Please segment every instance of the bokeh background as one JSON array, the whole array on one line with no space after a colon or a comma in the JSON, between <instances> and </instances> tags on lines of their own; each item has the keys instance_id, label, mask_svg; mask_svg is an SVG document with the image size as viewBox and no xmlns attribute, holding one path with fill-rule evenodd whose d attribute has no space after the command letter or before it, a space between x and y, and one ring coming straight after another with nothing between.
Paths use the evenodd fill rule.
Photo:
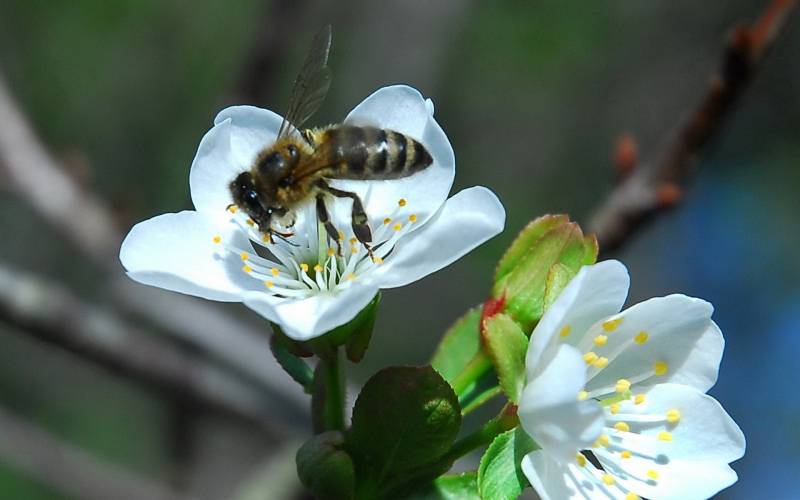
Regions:
<instances>
[{"instance_id":1,"label":"bokeh background","mask_svg":"<svg viewBox=\"0 0 800 500\"><path fill-rule=\"evenodd\" d=\"M510 1L410 1L204 0L1 0L0 5L0 72L18 105L52 155L77 184L102 199L121 230L153 215L190 208L187 174L199 140L218 110L232 103L253 103L281 112L310 38L325 22L333 23L333 89L312 124L335 122L373 90L388 83L409 83L430 97L458 156L455 190L478 184L492 188L508 211L507 231L455 264L411 286L386 292L369 355L349 372L355 387L386 364L422 364L428 359L440 334L461 312L484 298L495 262L525 222L540 214L565 212L584 224L613 187L612 149L621 132L633 133L645 158L656 153L705 90L731 26L755 19L766 1L613 0L608 2ZM236 366L237 341L224 321L203 324L214 329L210 343L175 337L168 327L125 303L115 250L92 258L32 208L0 174L0 268L53 286L176 352L225 373L259 396L260 418L250 419L205 405L186 394L115 366L114 362L64 349L63 342L0 316L0 498L34 500L96 498L132 498L147 490L164 493L163 498L300 499L293 478L293 452L308 429L300 393L267 356L250 361L250 371ZM794 369L800 356L800 234L797 217L800 212L800 31L793 18L736 111L701 162L701 170L681 206L642 231L619 253L633 276L631 302L679 291L712 301L727 343L719 382L713 391L749 438L746 457L734 464L741 480L719 498L796 498L795 479L800 466L800 406ZM204 303L200 308L236 321L265 346L268 326L242 306ZM40 191L48 193L48 179L41 179Z\"/></svg>"}]
</instances>

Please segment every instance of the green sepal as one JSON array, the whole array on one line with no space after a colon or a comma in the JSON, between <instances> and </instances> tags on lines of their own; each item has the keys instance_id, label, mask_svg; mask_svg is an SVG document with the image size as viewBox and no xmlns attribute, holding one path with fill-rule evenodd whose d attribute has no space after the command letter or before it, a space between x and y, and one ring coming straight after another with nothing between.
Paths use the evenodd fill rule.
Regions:
<instances>
[{"instance_id":1,"label":"green sepal","mask_svg":"<svg viewBox=\"0 0 800 500\"><path fill-rule=\"evenodd\" d=\"M520 426L498 435L492 442L481 459L478 471L478 487L481 499L504 500L516 500L528 485L528 481L521 469L521 463L524 455L539 448L536 444L524 431Z\"/></svg>"},{"instance_id":2,"label":"green sepal","mask_svg":"<svg viewBox=\"0 0 800 500\"><path fill-rule=\"evenodd\" d=\"M389 491L411 481L427 482L448 469L450 464L439 463L454 442L460 428L461 412L457 397L448 383L431 366L421 367L390 367L380 371L367 382L360 393L353 409L352 426L347 436L347 448L355 463L359 480L357 498L380 498Z\"/></svg>"},{"instance_id":3,"label":"green sepal","mask_svg":"<svg viewBox=\"0 0 800 500\"><path fill-rule=\"evenodd\" d=\"M546 292L551 297L555 296L583 265L595 263L597 255L597 243L594 236L585 236L577 224L569 221L565 216L544 216L529 224L517 238L501 261L496 274L496 280L492 290L492 296L498 298L502 297L505 302L503 310L517 321L525 332L530 332L535 324L541 317L546 306L545 298ZM551 281L551 286L548 291L548 280L552 268L559 264L558 279Z\"/></svg>"},{"instance_id":4,"label":"green sepal","mask_svg":"<svg viewBox=\"0 0 800 500\"><path fill-rule=\"evenodd\" d=\"M295 355L281 336L274 333L270 340L270 348L275 358L287 374L304 388L306 392L310 392L313 379L313 370L309 367L307 363Z\"/></svg>"},{"instance_id":5,"label":"green sepal","mask_svg":"<svg viewBox=\"0 0 800 500\"><path fill-rule=\"evenodd\" d=\"M494 366L500 386L510 401L517 405L525 382L525 359L528 343L528 338L517 323L508 315L500 313L485 320L484 329L484 346Z\"/></svg>"},{"instance_id":6,"label":"green sepal","mask_svg":"<svg viewBox=\"0 0 800 500\"><path fill-rule=\"evenodd\" d=\"M428 486L405 498L405 500L482 500L478 493L477 482L477 471L470 471L459 474L451 474L442 476L438 478Z\"/></svg>"},{"instance_id":7,"label":"green sepal","mask_svg":"<svg viewBox=\"0 0 800 500\"><path fill-rule=\"evenodd\" d=\"M360 362L366 353L372 334L377 314L378 306L381 300L381 294L379 291L372 300L350 323L352 330L348 335L345 345L345 352L347 357L351 362L356 363Z\"/></svg>"},{"instance_id":8,"label":"green sepal","mask_svg":"<svg viewBox=\"0 0 800 500\"><path fill-rule=\"evenodd\" d=\"M313 437L298 450L296 457L297 472L300 480L318 500L349 500L354 497L355 487L355 469L351 458L344 449L344 437L341 432L329 431Z\"/></svg>"},{"instance_id":9,"label":"green sepal","mask_svg":"<svg viewBox=\"0 0 800 500\"><path fill-rule=\"evenodd\" d=\"M431 360L432 367L446 380L452 384L453 380L459 375L480 349L480 339L479 324L481 316L482 306L475 306L457 320L447 331L442 338Z\"/></svg>"}]
</instances>

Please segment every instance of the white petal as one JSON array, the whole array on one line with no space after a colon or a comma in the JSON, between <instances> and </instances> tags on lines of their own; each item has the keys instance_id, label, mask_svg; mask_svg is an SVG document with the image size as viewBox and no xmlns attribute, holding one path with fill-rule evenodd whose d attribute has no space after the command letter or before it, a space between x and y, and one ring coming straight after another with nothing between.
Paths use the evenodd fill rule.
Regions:
<instances>
[{"instance_id":1,"label":"white petal","mask_svg":"<svg viewBox=\"0 0 800 500\"><path fill-rule=\"evenodd\" d=\"M578 401L578 394L583 388L585 380L586 366L579 351L571 346L561 345L552 347L543 358L543 364L524 389L520 399L518 414L523 428L545 451L560 460L573 460L578 450L586 448L598 438L604 426L604 419L602 410L597 402L592 400Z\"/></svg>"},{"instance_id":2,"label":"white petal","mask_svg":"<svg viewBox=\"0 0 800 500\"><path fill-rule=\"evenodd\" d=\"M353 181L335 180L331 182L335 187L357 193L365 203L365 209L374 230L386 216L404 220L411 214L416 215L419 223L423 223L437 212L446 199L452 185L455 173L454 153L447 137L432 115L432 106L428 105L419 92L409 86L398 85L382 88L368 97L347 116L345 123L357 125L371 125L405 134L419 141L433 157L433 164L421 172L405 178L385 181ZM398 210L398 202L401 198L408 202L404 208Z\"/></svg>"},{"instance_id":3,"label":"white petal","mask_svg":"<svg viewBox=\"0 0 800 500\"><path fill-rule=\"evenodd\" d=\"M222 110L216 117L214 121L216 126L230 119L231 135L231 147L234 154L240 164L246 167L250 167L260 151L274 143L282 121L282 117L268 110L252 106L234 106Z\"/></svg>"},{"instance_id":4,"label":"white petal","mask_svg":"<svg viewBox=\"0 0 800 500\"><path fill-rule=\"evenodd\" d=\"M483 187L474 187L463 190L447 200L441 211L420 229L402 238L384 264L375 270L373 281L382 288L399 287L415 281L450 264L503 230L505 221L505 210L495 194Z\"/></svg>"},{"instance_id":5,"label":"white petal","mask_svg":"<svg viewBox=\"0 0 800 500\"><path fill-rule=\"evenodd\" d=\"M540 362L542 354L552 343L558 340L563 328L568 327L570 334L560 339L571 344L576 343L583 337L589 326L604 317L619 312L627 296L630 280L627 270L623 264L615 260L608 260L582 268L545 312L532 334L526 359L526 365L529 375Z\"/></svg>"},{"instance_id":6,"label":"white petal","mask_svg":"<svg viewBox=\"0 0 800 500\"><path fill-rule=\"evenodd\" d=\"M677 384L659 384L647 392L645 402L637 405L627 402L621 406L618 414L664 415L670 410L679 410L681 419L675 424L661 423L639 423L629 416L631 433L618 433L611 438L615 445L632 452L632 457L621 460L605 451L596 453L603 466L625 485L641 496L654 499L669 498L707 498L736 481L736 474L727 464L742 457L745 449L745 439L740 429L716 400L695 388ZM665 431L670 433L671 441L658 440L658 434ZM658 472L657 481L647 477L647 471Z\"/></svg>"},{"instance_id":7,"label":"white petal","mask_svg":"<svg viewBox=\"0 0 800 500\"><path fill-rule=\"evenodd\" d=\"M575 476L570 476L570 469L566 462L557 460L542 450L536 450L525 455L521 463L522 471L541 500L557 500L573 498L608 498L597 489L583 488L580 483L575 481Z\"/></svg>"},{"instance_id":8,"label":"white petal","mask_svg":"<svg viewBox=\"0 0 800 500\"><path fill-rule=\"evenodd\" d=\"M612 387L618 379L644 380L635 386L636 392L654 384L680 380L705 390L712 385L716 379L722 346L718 338L718 330L714 328L710 318L713 311L711 304L702 300L677 294L664 297L651 299L633 306L614 317L621 321L613 332L606 332L600 324L592 326L588 334L590 339L604 333L608 340L607 345L594 349L598 355L607 356L610 361L606 368L590 373L586 389L591 392L606 387ZM666 374L659 376L651 376L656 362L665 362L667 369ZM643 332L647 337L645 343L638 343L634 339ZM696 352L699 347L709 348L709 352Z\"/></svg>"},{"instance_id":9,"label":"white petal","mask_svg":"<svg viewBox=\"0 0 800 500\"><path fill-rule=\"evenodd\" d=\"M353 286L334 293L322 293L302 300L290 299L276 300L273 296L269 296L263 293L247 293L244 298L244 304L269 320L279 324L288 336L299 341L305 341L319 336L351 320L370 302L377 292L377 288L353 282Z\"/></svg>"},{"instance_id":10,"label":"white petal","mask_svg":"<svg viewBox=\"0 0 800 500\"><path fill-rule=\"evenodd\" d=\"M232 127L230 119L216 125L204 135L201 141L191 167L189 179L192 202L198 211L217 217L224 217L226 208L232 201L228 186L235 177L247 168L234 154L231 147L231 133Z\"/></svg>"},{"instance_id":11,"label":"white petal","mask_svg":"<svg viewBox=\"0 0 800 500\"><path fill-rule=\"evenodd\" d=\"M228 301L239 301L242 291L259 289L259 283L242 271L242 263L238 256L224 251L221 245L230 244L242 249L252 251L252 247L243 232L231 224L218 225L212 219L192 210L174 214L164 214L139 223L131 229L122 244L120 252L120 260L131 278L142 283L213 300ZM219 234L224 242L216 245L212 239Z\"/></svg>"}]
</instances>

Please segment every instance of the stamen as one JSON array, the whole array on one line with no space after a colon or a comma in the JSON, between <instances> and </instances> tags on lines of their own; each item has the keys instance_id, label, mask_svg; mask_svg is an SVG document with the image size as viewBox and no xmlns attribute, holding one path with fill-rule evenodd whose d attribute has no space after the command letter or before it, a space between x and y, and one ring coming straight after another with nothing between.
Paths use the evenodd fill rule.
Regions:
<instances>
[{"instance_id":1,"label":"stamen","mask_svg":"<svg viewBox=\"0 0 800 500\"><path fill-rule=\"evenodd\" d=\"M235 214L238 212L238 208L235 204L231 204L227 209L231 214Z\"/></svg>"},{"instance_id":2,"label":"stamen","mask_svg":"<svg viewBox=\"0 0 800 500\"><path fill-rule=\"evenodd\" d=\"M417 215L415 214L411 214L408 219L409 221L409 222L413 223L417 221Z\"/></svg>"},{"instance_id":3,"label":"stamen","mask_svg":"<svg viewBox=\"0 0 800 500\"><path fill-rule=\"evenodd\" d=\"M631 452L627 450L624 450L620 453L620 457L623 459L631 458L632 457L632 453Z\"/></svg>"},{"instance_id":4,"label":"stamen","mask_svg":"<svg viewBox=\"0 0 800 500\"><path fill-rule=\"evenodd\" d=\"M352 237L349 239L349 243L352 245L356 245L358 243L358 239L354 237Z\"/></svg>"},{"instance_id":5,"label":"stamen","mask_svg":"<svg viewBox=\"0 0 800 500\"><path fill-rule=\"evenodd\" d=\"M644 394L636 394L634 398L634 403L637 405L644 403L646 399L646 395Z\"/></svg>"},{"instance_id":6,"label":"stamen","mask_svg":"<svg viewBox=\"0 0 800 500\"><path fill-rule=\"evenodd\" d=\"M589 351L583 355L583 359L587 365L591 365L593 363L598 359L598 355L594 352L593 351Z\"/></svg>"},{"instance_id":7,"label":"stamen","mask_svg":"<svg viewBox=\"0 0 800 500\"><path fill-rule=\"evenodd\" d=\"M641 500L641 497L635 493L632 492L628 492L626 495L625 500Z\"/></svg>"},{"instance_id":8,"label":"stamen","mask_svg":"<svg viewBox=\"0 0 800 500\"><path fill-rule=\"evenodd\" d=\"M588 392L584 390L581 391L580 390L577 396L577 399L580 401L586 400L588 397Z\"/></svg>"},{"instance_id":9,"label":"stamen","mask_svg":"<svg viewBox=\"0 0 800 500\"><path fill-rule=\"evenodd\" d=\"M659 475L657 471L651 469L646 472L646 475L650 478L654 480L657 480L659 476Z\"/></svg>"},{"instance_id":10,"label":"stamen","mask_svg":"<svg viewBox=\"0 0 800 500\"><path fill-rule=\"evenodd\" d=\"M605 447L609 446L610 442L610 439L608 435L604 434L603 434L598 437L594 444L594 447Z\"/></svg>"},{"instance_id":11,"label":"stamen","mask_svg":"<svg viewBox=\"0 0 800 500\"><path fill-rule=\"evenodd\" d=\"M586 465L587 461L586 457L582 454L578 453L576 456L576 460L578 464L580 467L584 467Z\"/></svg>"},{"instance_id":12,"label":"stamen","mask_svg":"<svg viewBox=\"0 0 800 500\"><path fill-rule=\"evenodd\" d=\"M248 218L245 222L248 226L253 227L255 226L255 222L250 218Z\"/></svg>"},{"instance_id":13,"label":"stamen","mask_svg":"<svg viewBox=\"0 0 800 500\"><path fill-rule=\"evenodd\" d=\"M564 338L568 336L571 330L571 326L570 325L567 325L563 326L558 335L562 338Z\"/></svg>"},{"instance_id":14,"label":"stamen","mask_svg":"<svg viewBox=\"0 0 800 500\"><path fill-rule=\"evenodd\" d=\"M273 267L270 272L273 276L277 277L279 274L280 273L278 269Z\"/></svg>"},{"instance_id":15,"label":"stamen","mask_svg":"<svg viewBox=\"0 0 800 500\"><path fill-rule=\"evenodd\" d=\"M671 409L666 412L666 417L667 421L671 424L676 424L680 421L681 417L681 414L679 410L675 409Z\"/></svg>"},{"instance_id":16,"label":"stamen","mask_svg":"<svg viewBox=\"0 0 800 500\"><path fill-rule=\"evenodd\" d=\"M253 269L253 268L248 265L244 265L242 268L242 270L246 273L252 273Z\"/></svg>"},{"instance_id":17,"label":"stamen","mask_svg":"<svg viewBox=\"0 0 800 500\"><path fill-rule=\"evenodd\" d=\"M659 432L658 437L659 440L669 442L667 441L672 441L672 434L666 431L661 431L663 432Z\"/></svg>"},{"instance_id":18,"label":"stamen","mask_svg":"<svg viewBox=\"0 0 800 500\"><path fill-rule=\"evenodd\" d=\"M599 369L605 368L608 364L610 360L606 357L600 357L592 363L592 367L593 366Z\"/></svg>"},{"instance_id":19,"label":"stamen","mask_svg":"<svg viewBox=\"0 0 800 500\"><path fill-rule=\"evenodd\" d=\"M356 279L356 275L352 272L347 275L346 279L350 281L354 281Z\"/></svg>"},{"instance_id":20,"label":"stamen","mask_svg":"<svg viewBox=\"0 0 800 500\"><path fill-rule=\"evenodd\" d=\"M647 332L643 331L641 331L634 337L634 341L638 344L641 345L645 344L648 340L649 336Z\"/></svg>"},{"instance_id":21,"label":"stamen","mask_svg":"<svg viewBox=\"0 0 800 500\"><path fill-rule=\"evenodd\" d=\"M335 253L335 250L331 247L329 247L327 251L327 255L330 257L333 257Z\"/></svg>"},{"instance_id":22,"label":"stamen","mask_svg":"<svg viewBox=\"0 0 800 500\"><path fill-rule=\"evenodd\" d=\"M603 346L607 343L608 339L609 338L605 335L600 335L596 336L593 340L594 343L598 346Z\"/></svg>"},{"instance_id":23,"label":"stamen","mask_svg":"<svg viewBox=\"0 0 800 500\"><path fill-rule=\"evenodd\" d=\"M221 236L217 235L212 238L213 243L217 244L221 243L222 239Z\"/></svg>"},{"instance_id":24,"label":"stamen","mask_svg":"<svg viewBox=\"0 0 800 500\"><path fill-rule=\"evenodd\" d=\"M609 474L604 474L601 478L603 482L604 483L609 486L613 485L615 483L615 479Z\"/></svg>"},{"instance_id":25,"label":"stamen","mask_svg":"<svg viewBox=\"0 0 800 500\"><path fill-rule=\"evenodd\" d=\"M654 373L658 376L662 376L666 374L668 370L668 365L666 362L662 361L656 361L653 366Z\"/></svg>"},{"instance_id":26,"label":"stamen","mask_svg":"<svg viewBox=\"0 0 800 500\"><path fill-rule=\"evenodd\" d=\"M304 263L303 262L300 266L300 268L303 273L307 273L309 268L308 264Z\"/></svg>"},{"instance_id":27,"label":"stamen","mask_svg":"<svg viewBox=\"0 0 800 500\"><path fill-rule=\"evenodd\" d=\"M405 199L401 198L398 202L398 205L401 207L405 207L407 205L407 201Z\"/></svg>"},{"instance_id":28,"label":"stamen","mask_svg":"<svg viewBox=\"0 0 800 500\"><path fill-rule=\"evenodd\" d=\"M620 317L612 320L608 320L602 323L602 328L607 332L612 332L616 330L623 320L624 319Z\"/></svg>"},{"instance_id":29,"label":"stamen","mask_svg":"<svg viewBox=\"0 0 800 500\"><path fill-rule=\"evenodd\" d=\"M376 264L381 264L385 261L382 258L376 255L377 256L373 256L372 261Z\"/></svg>"},{"instance_id":30,"label":"stamen","mask_svg":"<svg viewBox=\"0 0 800 500\"><path fill-rule=\"evenodd\" d=\"M619 412L620 408L620 404L618 403L613 403L609 408L610 412L612 415L616 415Z\"/></svg>"},{"instance_id":31,"label":"stamen","mask_svg":"<svg viewBox=\"0 0 800 500\"><path fill-rule=\"evenodd\" d=\"M398 223L396 223L393 227L394 230L396 231L400 231L402 228L403 227L402 224Z\"/></svg>"},{"instance_id":32,"label":"stamen","mask_svg":"<svg viewBox=\"0 0 800 500\"><path fill-rule=\"evenodd\" d=\"M618 393L622 393L627 391L630 389L631 383L629 380L625 379L620 379L616 382L615 387L615 391Z\"/></svg>"},{"instance_id":33,"label":"stamen","mask_svg":"<svg viewBox=\"0 0 800 500\"><path fill-rule=\"evenodd\" d=\"M240 257L242 261L247 261L249 258L249 254L246 252L244 251L240 253Z\"/></svg>"},{"instance_id":34,"label":"stamen","mask_svg":"<svg viewBox=\"0 0 800 500\"><path fill-rule=\"evenodd\" d=\"M390 224L392 221L392 219L388 217L383 220L383 224L386 225Z\"/></svg>"},{"instance_id":35,"label":"stamen","mask_svg":"<svg viewBox=\"0 0 800 500\"><path fill-rule=\"evenodd\" d=\"M622 432L627 432L631 431L629 425L625 422L619 421L621 422L617 422L614 426L615 429Z\"/></svg>"},{"instance_id":36,"label":"stamen","mask_svg":"<svg viewBox=\"0 0 800 500\"><path fill-rule=\"evenodd\" d=\"M267 280L268 281L264 281L264 285L268 288L270 289L274 287L274 285L273 281Z\"/></svg>"}]
</instances>

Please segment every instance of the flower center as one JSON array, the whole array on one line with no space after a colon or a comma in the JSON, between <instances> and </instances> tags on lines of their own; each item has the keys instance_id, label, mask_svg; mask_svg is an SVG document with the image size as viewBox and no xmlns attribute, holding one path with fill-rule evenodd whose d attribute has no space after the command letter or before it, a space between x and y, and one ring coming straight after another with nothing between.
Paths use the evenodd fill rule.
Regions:
<instances>
[{"instance_id":1,"label":"flower center","mask_svg":"<svg viewBox=\"0 0 800 500\"><path fill-rule=\"evenodd\" d=\"M261 281L267 292L281 297L304 298L320 293L333 292L351 286L354 281L367 278L372 271L389 259L398 241L409 232L418 218L416 214L404 215L400 211L408 205L406 199L400 199L394 211L386 217L378 227L373 227L372 256L353 234L349 226L347 234L340 227L338 241L333 241L317 220L315 207L311 204L301 208L305 223L297 225L299 230L289 237L271 242L269 236L258 231L251 220L233 212L230 221L246 233L255 248L255 252L231 244L218 235L211 236L212 241L219 246L218 253L230 258L232 254L242 261L241 271L254 279Z\"/></svg>"}]
</instances>

